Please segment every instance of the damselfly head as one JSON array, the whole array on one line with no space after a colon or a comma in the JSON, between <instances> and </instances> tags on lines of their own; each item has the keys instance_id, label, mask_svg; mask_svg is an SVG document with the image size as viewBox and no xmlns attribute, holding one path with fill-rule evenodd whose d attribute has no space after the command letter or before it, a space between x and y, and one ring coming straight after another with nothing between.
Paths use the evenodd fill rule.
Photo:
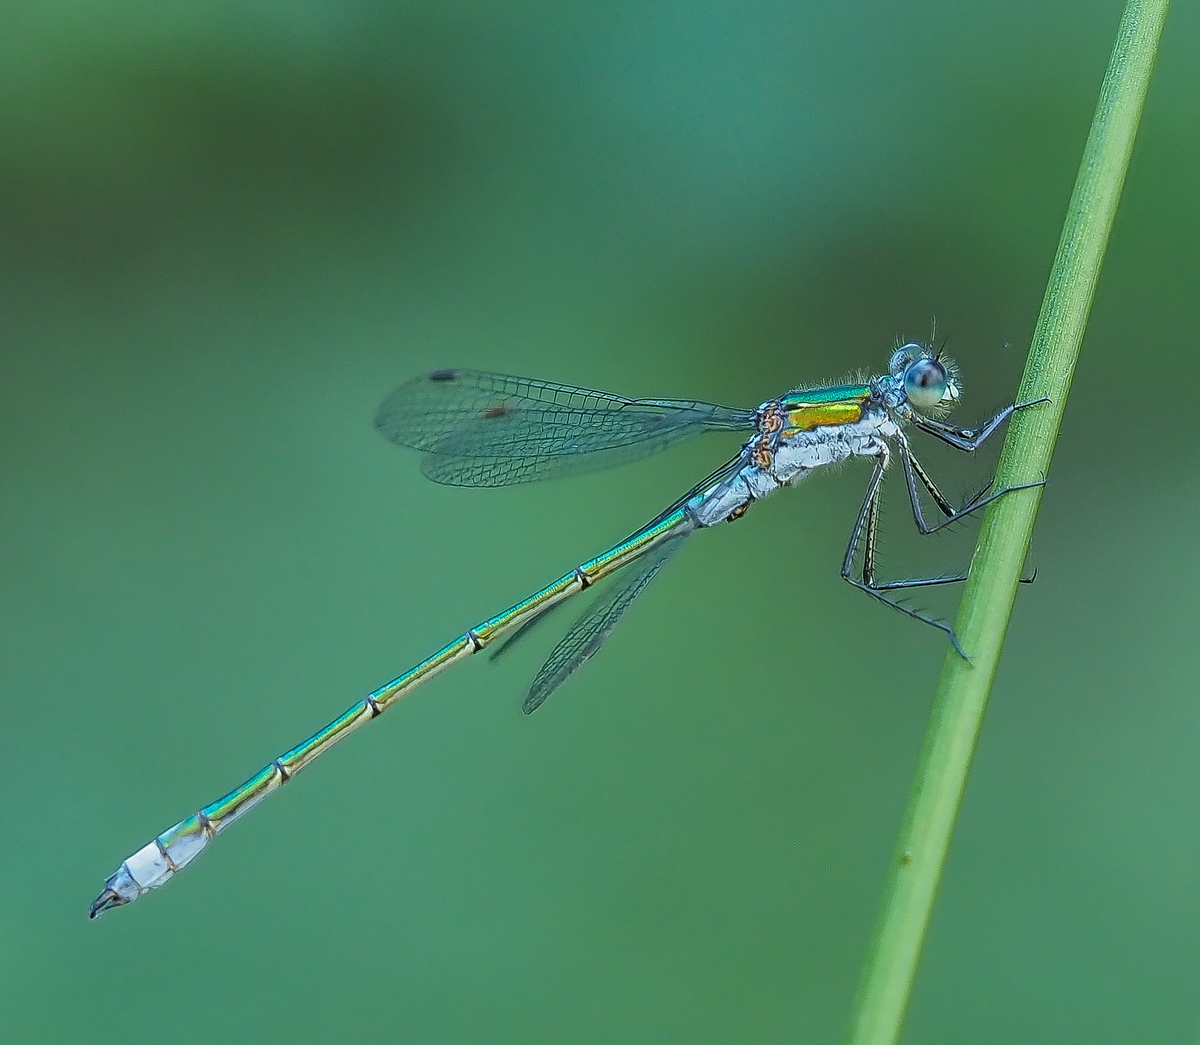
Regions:
<instances>
[{"instance_id":1,"label":"damselfly head","mask_svg":"<svg viewBox=\"0 0 1200 1045\"><path fill-rule=\"evenodd\" d=\"M961 390L955 365L940 353L917 343L909 343L898 348L894 353L889 365L890 373L902 387L909 403L918 410L926 412L947 410L959 397Z\"/></svg>"}]
</instances>

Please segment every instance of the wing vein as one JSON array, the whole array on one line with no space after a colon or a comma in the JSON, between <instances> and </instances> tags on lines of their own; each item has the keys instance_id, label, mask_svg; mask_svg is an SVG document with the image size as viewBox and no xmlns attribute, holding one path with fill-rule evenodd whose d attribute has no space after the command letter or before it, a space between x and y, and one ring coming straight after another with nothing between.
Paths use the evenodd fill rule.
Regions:
<instances>
[{"instance_id":1,"label":"wing vein","mask_svg":"<svg viewBox=\"0 0 1200 1045\"><path fill-rule=\"evenodd\" d=\"M743 430L753 426L753 412L690 400L649 399L635 400L599 391L470 370L439 370L404 383L383 401L376 414L375 425L390 441L425 452L422 469L429 478L447 485L500 486L593 471L645 457L707 430Z\"/></svg>"},{"instance_id":2,"label":"wing vein","mask_svg":"<svg viewBox=\"0 0 1200 1045\"><path fill-rule=\"evenodd\" d=\"M535 678L523 705L525 713L532 713L561 685L597 652L631 604L641 593L681 544L686 532L669 539L645 556L639 565L612 587L577 619L553 650Z\"/></svg>"}]
</instances>

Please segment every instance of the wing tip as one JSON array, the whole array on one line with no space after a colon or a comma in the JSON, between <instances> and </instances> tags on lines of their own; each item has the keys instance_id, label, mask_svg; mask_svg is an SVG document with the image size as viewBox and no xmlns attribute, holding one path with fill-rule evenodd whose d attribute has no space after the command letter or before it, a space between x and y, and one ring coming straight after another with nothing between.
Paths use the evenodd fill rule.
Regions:
<instances>
[{"instance_id":1,"label":"wing tip","mask_svg":"<svg viewBox=\"0 0 1200 1045\"><path fill-rule=\"evenodd\" d=\"M374 426L386 439L399 445L413 446L413 434L405 429L405 423L414 406L413 397L419 388L431 382L442 383L457 381L466 372L459 368L439 368L409 379L395 388L379 403L374 415ZM414 448L429 449L418 441Z\"/></svg>"},{"instance_id":2,"label":"wing tip","mask_svg":"<svg viewBox=\"0 0 1200 1045\"><path fill-rule=\"evenodd\" d=\"M523 714L530 715L537 711L547 698L550 693L544 693L535 688L531 690L523 702L522 707Z\"/></svg>"}]
</instances>

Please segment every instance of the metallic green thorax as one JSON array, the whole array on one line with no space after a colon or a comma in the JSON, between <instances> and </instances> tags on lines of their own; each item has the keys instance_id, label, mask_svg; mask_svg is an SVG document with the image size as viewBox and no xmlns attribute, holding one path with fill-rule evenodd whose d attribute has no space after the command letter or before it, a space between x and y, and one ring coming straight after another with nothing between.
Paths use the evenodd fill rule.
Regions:
<instances>
[{"instance_id":1,"label":"metallic green thorax","mask_svg":"<svg viewBox=\"0 0 1200 1045\"><path fill-rule=\"evenodd\" d=\"M789 393L780 400L782 407L787 410L806 405L823 405L832 403L847 402L861 403L868 399L871 393L870 385L855 384L794 391Z\"/></svg>"},{"instance_id":2,"label":"metallic green thorax","mask_svg":"<svg viewBox=\"0 0 1200 1045\"><path fill-rule=\"evenodd\" d=\"M871 388L867 385L850 385L791 392L780 400L782 410L787 419L785 438L799 432L809 432L822 427L835 427L855 423L862 419L864 406L871 395Z\"/></svg>"}]
</instances>

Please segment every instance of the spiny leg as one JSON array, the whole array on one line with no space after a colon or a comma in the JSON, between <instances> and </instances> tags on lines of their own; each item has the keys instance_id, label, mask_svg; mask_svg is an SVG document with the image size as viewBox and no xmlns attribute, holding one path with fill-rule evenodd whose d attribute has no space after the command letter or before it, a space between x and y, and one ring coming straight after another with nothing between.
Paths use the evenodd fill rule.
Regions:
<instances>
[{"instance_id":1,"label":"spiny leg","mask_svg":"<svg viewBox=\"0 0 1200 1045\"><path fill-rule=\"evenodd\" d=\"M965 574L926 578L914 578L880 583L875 576L875 556L880 498L883 477L890 459L890 451L882 445L861 509L855 523L842 565L841 574L844 580L880 601L946 633L958 654L968 661L951 624L916 609L888 596L886 592L934 586L965 581ZM954 510L909 451L902 438L900 444L914 515L922 534L935 532L1010 492L1045 485L1045 480L1006 487L985 497L983 493L991 484L968 501L962 509ZM947 519L929 527L921 513L914 477L919 476L941 508L950 510ZM860 542L865 547L861 579L854 577L854 562ZM1031 577L1021 582L1033 582Z\"/></svg>"},{"instance_id":2,"label":"spiny leg","mask_svg":"<svg viewBox=\"0 0 1200 1045\"><path fill-rule=\"evenodd\" d=\"M998 413L979 430L964 429L933 419L914 414L910 419L915 427L965 452L974 452L994 433L996 429L1016 411L1050 401L1046 396L1038 399L1008 406Z\"/></svg>"},{"instance_id":3,"label":"spiny leg","mask_svg":"<svg viewBox=\"0 0 1200 1045\"><path fill-rule=\"evenodd\" d=\"M886 446L881 445L877 461L864 500L853 529L841 569L841 577L855 587L882 602L917 620L943 631L949 638L955 649L964 659L968 659L959 642L952 626L947 622L924 613L889 596L885 592L898 588L920 587L929 584L947 583L958 578L941 578L879 584L875 578L875 552L880 494L883 478L891 455ZM864 558L861 579L854 576L854 562L860 542L864 545Z\"/></svg>"},{"instance_id":4,"label":"spiny leg","mask_svg":"<svg viewBox=\"0 0 1200 1045\"><path fill-rule=\"evenodd\" d=\"M897 440L915 523L921 535L930 535L938 532L1010 492L1045 485L1045 480L1023 484L1014 484L988 494L987 493L994 483L990 482L958 509L954 509L916 458L902 434ZM927 522L921 505L917 480L927 489L946 518L933 525Z\"/></svg>"},{"instance_id":5,"label":"spiny leg","mask_svg":"<svg viewBox=\"0 0 1200 1045\"><path fill-rule=\"evenodd\" d=\"M938 508L946 518L954 517L958 511L941 492L912 452L906 439L901 435L898 440L900 454L915 522L919 531L923 534L930 532L930 527L925 519L921 504L917 483L918 479L933 498Z\"/></svg>"},{"instance_id":6,"label":"spiny leg","mask_svg":"<svg viewBox=\"0 0 1200 1045\"><path fill-rule=\"evenodd\" d=\"M940 585L965 581L966 574L953 575L925 578L911 578L887 582L877 582L875 573L878 519L882 493L880 489L875 498L875 502L867 518L863 536L864 556L862 579L875 591L899 590Z\"/></svg>"}]
</instances>

